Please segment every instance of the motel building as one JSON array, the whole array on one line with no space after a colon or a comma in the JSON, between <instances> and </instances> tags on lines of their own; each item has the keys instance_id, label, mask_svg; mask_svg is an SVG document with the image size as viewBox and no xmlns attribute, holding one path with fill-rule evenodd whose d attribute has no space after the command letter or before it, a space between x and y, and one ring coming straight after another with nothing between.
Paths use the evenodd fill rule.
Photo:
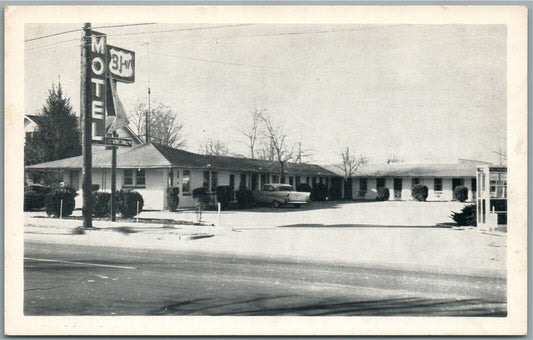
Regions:
<instances>
[{"instance_id":1,"label":"motel building","mask_svg":"<svg viewBox=\"0 0 533 340\"><path fill-rule=\"evenodd\" d=\"M347 190L352 193L351 200L376 200L378 188L385 187L389 189L390 196L389 200L407 201L412 200L411 190L414 185L419 184L427 186L428 190L428 201L454 201L453 193L456 187L463 186L468 187L468 201L474 201L476 196L477 184L476 174L478 165L487 165L487 162L459 159L458 163L429 163L423 164L401 163L377 164L368 164L361 166L347 183ZM342 172L337 168L331 166L327 168L341 176Z\"/></svg>"},{"instance_id":2,"label":"motel building","mask_svg":"<svg viewBox=\"0 0 533 340\"><path fill-rule=\"evenodd\" d=\"M195 205L191 190L204 186L211 195L214 203L216 187L222 185L232 187L236 192L242 183L251 190L259 190L263 184L284 182L296 186L301 183L307 183L312 187L320 182L328 187L338 186L341 196L329 198L336 201L343 197L347 189L347 199L356 200L375 200L378 188L384 186L390 189L390 200L411 201L411 187L416 184L426 185L429 190L428 201L453 201L453 191L458 185L466 186L469 190L469 200L473 201L476 197L477 167L488 163L466 160L448 164L419 164L397 163L363 166L349 179L345 182L339 169L332 166L322 166L305 163L289 163L286 167L285 179L281 179L279 163L272 161L233 157L203 155L180 150L154 143L142 144L138 139L134 139L132 148L119 148L117 154L117 190L130 189L138 191L143 197L146 210L167 210L167 188L176 187L180 189L180 197L179 208L190 208ZM26 171L45 170L60 172L64 183L79 190L76 200L76 207L80 208L82 204L81 179L82 156L27 166ZM92 184L99 186L97 190L111 192L111 151L102 146L93 146ZM125 135L131 131L125 131Z\"/></svg>"},{"instance_id":3,"label":"motel building","mask_svg":"<svg viewBox=\"0 0 533 340\"><path fill-rule=\"evenodd\" d=\"M481 184L476 197L477 221L477 225L480 230L492 231L499 227L507 227L507 166L497 166L485 165L477 167L477 181Z\"/></svg>"},{"instance_id":4,"label":"motel building","mask_svg":"<svg viewBox=\"0 0 533 340\"><path fill-rule=\"evenodd\" d=\"M328 186L341 184L341 179L334 173L318 165L302 163L290 163L286 166L285 179L281 179L279 162L235 157L202 155L172 148L155 143L135 144L132 148L118 148L117 153L117 164L116 183L117 189L132 189L137 191L144 197L144 210L167 210L167 188L176 187L180 189L180 197L179 208L190 208L194 206L192 191L196 188L205 187L215 200L216 186L231 186L236 192L242 183L250 190L259 190L263 184L284 182L295 186L301 183L307 183L312 186L320 182ZM62 171L63 183L79 190L76 200L76 208L82 207L81 179L82 157L78 156L60 160L27 166L27 171L36 170ZM98 186L98 191L111 191L111 152L103 147L93 147L92 164L92 184Z\"/></svg>"}]
</instances>

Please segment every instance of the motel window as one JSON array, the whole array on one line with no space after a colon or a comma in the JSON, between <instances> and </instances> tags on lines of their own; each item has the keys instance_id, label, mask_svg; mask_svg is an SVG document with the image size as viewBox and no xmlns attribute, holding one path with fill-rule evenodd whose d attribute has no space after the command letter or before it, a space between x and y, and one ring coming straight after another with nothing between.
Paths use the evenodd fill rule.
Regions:
<instances>
[{"instance_id":1,"label":"motel window","mask_svg":"<svg viewBox=\"0 0 533 340\"><path fill-rule=\"evenodd\" d=\"M317 178L316 177L312 177L312 186L314 187L315 186L317 182Z\"/></svg>"},{"instance_id":2,"label":"motel window","mask_svg":"<svg viewBox=\"0 0 533 340\"><path fill-rule=\"evenodd\" d=\"M286 181L286 177L285 176L281 176L281 182L279 183L285 183Z\"/></svg>"},{"instance_id":3,"label":"motel window","mask_svg":"<svg viewBox=\"0 0 533 340\"><path fill-rule=\"evenodd\" d=\"M124 186L130 186L145 187L145 169L136 169L135 171L132 169L124 169Z\"/></svg>"},{"instance_id":4,"label":"motel window","mask_svg":"<svg viewBox=\"0 0 533 340\"><path fill-rule=\"evenodd\" d=\"M393 183L394 191L401 191L402 189L402 178L394 178Z\"/></svg>"},{"instance_id":5,"label":"motel window","mask_svg":"<svg viewBox=\"0 0 533 340\"><path fill-rule=\"evenodd\" d=\"M240 186L245 186L247 185L246 180L246 174L241 174L240 177Z\"/></svg>"},{"instance_id":6,"label":"motel window","mask_svg":"<svg viewBox=\"0 0 533 340\"><path fill-rule=\"evenodd\" d=\"M203 174L203 182L202 187L208 190L209 190L209 171L204 171Z\"/></svg>"},{"instance_id":7,"label":"motel window","mask_svg":"<svg viewBox=\"0 0 533 340\"><path fill-rule=\"evenodd\" d=\"M359 191L362 192L367 192L367 178L360 178L359 181Z\"/></svg>"},{"instance_id":8,"label":"motel window","mask_svg":"<svg viewBox=\"0 0 533 340\"><path fill-rule=\"evenodd\" d=\"M136 186L140 186L144 187L145 185L145 169L137 169L136 172Z\"/></svg>"},{"instance_id":9,"label":"motel window","mask_svg":"<svg viewBox=\"0 0 533 340\"><path fill-rule=\"evenodd\" d=\"M295 184L296 186L300 184L301 182L301 180L300 176L296 176L295 179Z\"/></svg>"},{"instance_id":10,"label":"motel window","mask_svg":"<svg viewBox=\"0 0 533 340\"><path fill-rule=\"evenodd\" d=\"M236 189L235 188L235 176L232 174L230 174L229 181L229 185L232 190Z\"/></svg>"},{"instance_id":11,"label":"motel window","mask_svg":"<svg viewBox=\"0 0 533 340\"><path fill-rule=\"evenodd\" d=\"M70 187L71 185L74 189L79 190L80 186L80 171L78 170L71 170L70 173Z\"/></svg>"},{"instance_id":12,"label":"motel window","mask_svg":"<svg viewBox=\"0 0 533 340\"><path fill-rule=\"evenodd\" d=\"M376 183L376 187L377 189L381 187L385 187L385 178L377 178Z\"/></svg>"},{"instance_id":13,"label":"motel window","mask_svg":"<svg viewBox=\"0 0 533 340\"><path fill-rule=\"evenodd\" d=\"M490 173L489 177L490 183L489 181L490 187L490 197L493 198L507 198L507 174L505 173Z\"/></svg>"},{"instance_id":14,"label":"motel window","mask_svg":"<svg viewBox=\"0 0 533 340\"><path fill-rule=\"evenodd\" d=\"M272 178L272 182L275 183L279 183L279 176L275 175L273 175Z\"/></svg>"},{"instance_id":15,"label":"motel window","mask_svg":"<svg viewBox=\"0 0 533 340\"><path fill-rule=\"evenodd\" d=\"M306 184L308 184L309 186L310 182L310 177L306 177Z\"/></svg>"},{"instance_id":16,"label":"motel window","mask_svg":"<svg viewBox=\"0 0 533 340\"><path fill-rule=\"evenodd\" d=\"M127 186L132 186L133 184L133 170L131 169L125 169L124 172L124 185Z\"/></svg>"},{"instance_id":17,"label":"motel window","mask_svg":"<svg viewBox=\"0 0 533 340\"><path fill-rule=\"evenodd\" d=\"M291 186L294 185L294 179L291 175L291 177L289 177L289 183Z\"/></svg>"},{"instance_id":18,"label":"motel window","mask_svg":"<svg viewBox=\"0 0 533 340\"><path fill-rule=\"evenodd\" d=\"M182 191L184 193L189 193L190 191L190 170L183 170L183 174Z\"/></svg>"},{"instance_id":19,"label":"motel window","mask_svg":"<svg viewBox=\"0 0 533 340\"><path fill-rule=\"evenodd\" d=\"M464 178L453 178L452 181L452 190L454 190L459 186L464 186Z\"/></svg>"},{"instance_id":20,"label":"motel window","mask_svg":"<svg viewBox=\"0 0 533 340\"><path fill-rule=\"evenodd\" d=\"M168 187L173 187L174 185L174 173L173 169L169 169L168 174Z\"/></svg>"},{"instance_id":21,"label":"motel window","mask_svg":"<svg viewBox=\"0 0 533 340\"><path fill-rule=\"evenodd\" d=\"M474 192L476 192L477 184L476 178L472 178L471 181L471 190Z\"/></svg>"},{"instance_id":22,"label":"motel window","mask_svg":"<svg viewBox=\"0 0 533 340\"><path fill-rule=\"evenodd\" d=\"M414 187L414 186L419 184L420 183L420 179L418 178L412 178L412 187Z\"/></svg>"},{"instance_id":23,"label":"motel window","mask_svg":"<svg viewBox=\"0 0 533 340\"><path fill-rule=\"evenodd\" d=\"M434 178L434 191L437 192L442 192L442 178Z\"/></svg>"},{"instance_id":24,"label":"motel window","mask_svg":"<svg viewBox=\"0 0 533 340\"><path fill-rule=\"evenodd\" d=\"M215 192L218 180L218 175L216 171L203 171L203 187L209 192Z\"/></svg>"},{"instance_id":25,"label":"motel window","mask_svg":"<svg viewBox=\"0 0 533 340\"><path fill-rule=\"evenodd\" d=\"M216 192L216 188L218 185L218 175L216 171L212 171L211 174L211 192Z\"/></svg>"}]
</instances>

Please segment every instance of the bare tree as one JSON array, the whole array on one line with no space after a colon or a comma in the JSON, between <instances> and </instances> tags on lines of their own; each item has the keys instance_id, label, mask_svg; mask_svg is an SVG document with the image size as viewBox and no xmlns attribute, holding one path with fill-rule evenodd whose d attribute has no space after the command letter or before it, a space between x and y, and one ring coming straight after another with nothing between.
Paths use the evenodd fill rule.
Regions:
<instances>
[{"instance_id":1,"label":"bare tree","mask_svg":"<svg viewBox=\"0 0 533 340\"><path fill-rule=\"evenodd\" d=\"M294 146L289 146L287 140L287 133L285 129L280 126L275 124L269 116L261 113L260 118L264 125L265 130L264 133L264 137L269 141L271 158L280 164L280 173L282 181L283 181L288 162L294 159L295 153Z\"/></svg>"},{"instance_id":2,"label":"bare tree","mask_svg":"<svg viewBox=\"0 0 533 340\"><path fill-rule=\"evenodd\" d=\"M342 158L342 163L335 165L338 168L343 172L343 177L347 179L352 177L355 173L359 167L367 163L367 159L363 156L355 153L350 151L349 147L346 147L340 154L341 160Z\"/></svg>"},{"instance_id":3,"label":"bare tree","mask_svg":"<svg viewBox=\"0 0 533 340\"><path fill-rule=\"evenodd\" d=\"M394 154L390 155L389 155L387 159L387 164L394 163L403 163L404 161L404 157Z\"/></svg>"},{"instance_id":4,"label":"bare tree","mask_svg":"<svg viewBox=\"0 0 533 340\"><path fill-rule=\"evenodd\" d=\"M263 110L258 110L256 107L252 113L252 123L249 129L245 131L240 132L245 136L246 140L246 144L250 151L250 157L253 159L257 157L256 152L257 143L260 132L260 128L261 116L266 112Z\"/></svg>"},{"instance_id":5,"label":"bare tree","mask_svg":"<svg viewBox=\"0 0 533 340\"><path fill-rule=\"evenodd\" d=\"M186 145L184 137L184 124L177 118L177 114L168 106L161 103L156 103L151 106L149 130L150 130L150 141L159 143L163 145L178 148L184 148ZM138 102L135 106L133 113L129 118L131 126L140 138L146 138L146 114L148 110L147 105L144 103Z\"/></svg>"},{"instance_id":6,"label":"bare tree","mask_svg":"<svg viewBox=\"0 0 533 340\"><path fill-rule=\"evenodd\" d=\"M345 180L345 200L347 197L351 197L351 194L348 194L349 182L357 170L363 165L367 163L367 159L362 155L358 155L354 152L350 152L349 147L346 147L340 154L342 162L340 164L334 165L338 168L343 172L343 176Z\"/></svg>"},{"instance_id":7,"label":"bare tree","mask_svg":"<svg viewBox=\"0 0 533 340\"><path fill-rule=\"evenodd\" d=\"M300 141L298 144L298 148L296 152L295 161L300 164L302 163L302 161L311 159L312 157L311 149L302 148L302 144Z\"/></svg>"},{"instance_id":8,"label":"bare tree","mask_svg":"<svg viewBox=\"0 0 533 340\"><path fill-rule=\"evenodd\" d=\"M266 137L261 137L259 147L256 152L256 157L259 158L257 159L275 161L273 148L272 144L271 139Z\"/></svg>"},{"instance_id":9,"label":"bare tree","mask_svg":"<svg viewBox=\"0 0 533 340\"><path fill-rule=\"evenodd\" d=\"M206 142L206 143L201 145L200 148L200 153L202 153L206 155L225 156L229 155L230 153L228 148L226 144L220 140L218 139L209 138Z\"/></svg>"}]
</instances>

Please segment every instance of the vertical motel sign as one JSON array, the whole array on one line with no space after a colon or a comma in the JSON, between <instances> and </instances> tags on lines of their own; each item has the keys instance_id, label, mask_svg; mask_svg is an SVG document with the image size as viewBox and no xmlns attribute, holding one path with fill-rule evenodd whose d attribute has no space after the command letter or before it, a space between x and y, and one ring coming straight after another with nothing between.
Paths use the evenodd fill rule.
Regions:
<instances>
[{"instance_id":1,"label":"vertical motel sign","mask_svg":"<svg viewBox=\"0 0 533 340\"><path fill-rule=\"evenodd\" d=\"M90 109L92 121L92 137L91 139L93 143L105 143L106 131L106 109L107 77L111 80L127 83L133 83L135 79L135 53L131 51L114 46L107 45L105 34L91 31L91 45L87 67L91 82L90 104Z\"/></svg>"},{"instance_id":2,"label":"vertical motel sign","mask_svg":"<svg viewBox=\"0 0 533 340\"><path fill-rule=\"evenodd\" d=\"M90 108L92 123L92 134L91 139L93 143L104 143L106 130L105 118L106 96L107 55L106 50L106 37L104 34L93 31L91 31L91 46L88 57L87 72L90 77L91 84L89 108Z\"/></svg>"}]
</instances>

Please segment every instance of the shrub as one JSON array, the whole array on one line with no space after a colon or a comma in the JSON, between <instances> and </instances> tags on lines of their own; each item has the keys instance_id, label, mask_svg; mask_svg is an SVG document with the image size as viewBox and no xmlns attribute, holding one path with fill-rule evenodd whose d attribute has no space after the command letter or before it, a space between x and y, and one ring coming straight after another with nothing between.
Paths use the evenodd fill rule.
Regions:
<instances>
[{"instance_id":1,"label":"shrub","mask_svg":"<svg viewBox=\"0 0 533 340\"><path fill-rule=\"evenodd\" d=\"M426 200L428 196L428 187L424 185L418 184L417 184L413 186L411 193L412 198L416 200L417 201L426 201Z\"/></svg>"},{"instance_id":2,"label":"shrub","mask_svg":"<svg viewBox=\"0 0 533 340\"><path fill-rule=\"evenodd\" d=\"M75 196L77 196L76 190L74 188L67 186L53 189L51 192L46 195L45 202L45 206L47 215L52 216L67 216L71 215L75 207ZM60 212L62 205L62 215Z\"/></svg>"},{"instance_id":3,"label":"shrub","mask_svg":"<svg viewBox=\"0 0 533 340\"><path fill-rule=\"evenodd\" d=\"M192 194L193 198L204 205L205 207L209 202L209 196L207 192L207 189L203 187L201 187L193 189Z\"/></svg>"},{"instance_id":4,"label":"shrub","mask_svg":"<svg viewBox=\"0 0 533 340\"><path fill-rule=\"evenodd\" d=\"M477 226L477 218L476 205L474 204L473 204L463 207L460 213L454 212L452 210L452 213L451 218L460 226Z\"/></svg>"},{"instance_id":5,"label":"shrub","mask_svg":"<svg viewBox=\"0 0 533 340\"><path fill-rule=\"evenodd\" d=\"M180 191L178 187L169 187L171 188L167 188L167 209L172 212L176 211L179 205L179 193Z\"/></svg>"},{"instance_id":6,"label":"shrub","mask_svg":"<svg viewBox=\"0 0 533 340\"><path fill-rule=\"evenodd\" d=\"M313 201L325 201L327 198L328 190L326 186L322 183L316 183L313 187L311 191L310 199Z\"/></svg>"},{"instance_id":7,"label":"shrub","mask_svg":"<svg viewBox=\"0 0 533 340\"><path fill-rule=\"evenodd\" d=\"M221 209L226 209L229 205L233 199L233 188L229 186L217 186L216 189L216 196L217 200L221 205Z\"/></svg>"},{"instance_id":8,"label":"shrub","mask_svg":"<svg viewBox=\"0 0 533 340\"><path fill-rule=\"evenodd\" d=\"M390 195L390 190L386 187L379 187L377 190L377 195L376 200L381 201L386 201L389 199Z\"/></svg>"},{"instance_id":9,"label":"shrub","mask_svg":"<svg viewBox=\"0 0 533 340\"><path fill-rule=\"evenodd\" d=\"M93 192L94 208L93 212L94 216L98 217L102 217L109 216L111 212L110 203L111 205L111 193L105 192Z\"/></svg>"},{"instance_id":10,"label":"shrub","mask_svg":"<svg viewBox=\"0 0 533 340\"><path fill-rule=\"evenodd\" d=\"M341 185L337 183L336 184L332 184L328 191L328 196L330 200L338 200L342 199L342 192Z\"/></svg>"},{"instance_id":11,"label":"shrub","mask_svg":"<svg viewBox=\"0 0 533 340\"><path fill-rule=\"evenodd\" d=\"M459 201L459 202L463 202L467 200L468 196L468 188L464 186L458 186L454 189L454 193L453 194L455 199Z\"/></svg>"},{"instance_id":12,"label":"shrub","mask_svg":"<svg viewBox=\"0 0 533 340\"><path fill-rule=\"evenodd\" d=\"M30 211L42 209L45 205L45 199L46 195L45 194L34 191L29 191L24 193L24 211Z\"/></svg>"},{"instance_id":13,"label":"shrub","mask_svg":"<svg viewBox=\"0 0 533 340\"><path fill-rule=\"evenodd\" d=\"M117 197L116 202L117 200L117 212L124 218L129 218L133 217L137 215L137 202L139 202L139 213L141 212L144 205L144 201L142 195L136 191L125 190L121 190L116 193Z\"/></svg>"},{"instance_id":14,"label":"shrub","mask_svg":"<svg viewBox=\"0 0 533 340\"><path fill-rule=\"evenodd\" d=\"M252 191L248 189L244 186L240 186L239 190L235 193L237 202L237 204L240 209L251 208L255 206L255 200L253 196Z\"/></svg>"},{"instance_id":15,"label":"shrub","mask_svg":"<svg viewBox=\"0 0 533 340\"><path fill-rule=\"evenodd\" d=\"M306 183L301 183L296 186L296 190L299 192L311 192L311 190L312 190L310 185Z\"/></svg>"}]
</instances>

